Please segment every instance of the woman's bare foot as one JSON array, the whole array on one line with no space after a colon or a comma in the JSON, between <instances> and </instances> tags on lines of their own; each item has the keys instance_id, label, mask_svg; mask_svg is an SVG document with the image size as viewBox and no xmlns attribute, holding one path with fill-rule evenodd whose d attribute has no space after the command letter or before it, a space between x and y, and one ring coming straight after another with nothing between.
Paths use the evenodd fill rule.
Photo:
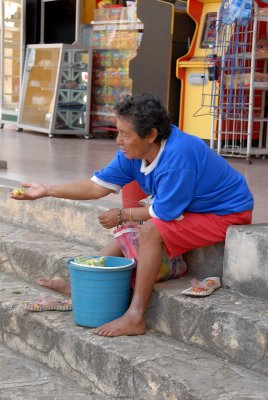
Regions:
<instances>
[{"instance_id":1,"label":"woman's bare foot","mask_svg":"<svg viewBox=\"0 0 268 400\"><path fill-rule=\"evenodd\" d=\"M145 333L146 328L144 319L140 320L137 319L127 312L121 317L115 320L101 326L95 329L94 333L100 336L114 337L118 336L122 336L141 335Z\"/></svg>"},{"instance_id":2,"label":"woman's bare foot","mask_svg":"<svg viewBox=\"0 0 268 400\"><path fill-rule=\"evenodd\" d=\"M65 295L70 296L71 296L71 292L70 283L67 281L61 278L51 279L48 280L43 278L39 278L36 282L36 283L49 289L57 291Z\"/></svg>"}]
</instances>

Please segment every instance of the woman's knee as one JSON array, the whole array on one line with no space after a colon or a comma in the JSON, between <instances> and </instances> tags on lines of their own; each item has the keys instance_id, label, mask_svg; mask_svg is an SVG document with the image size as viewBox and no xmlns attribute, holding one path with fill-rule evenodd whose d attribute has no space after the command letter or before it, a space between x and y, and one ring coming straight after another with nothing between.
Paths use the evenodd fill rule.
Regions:
<instances>
[{"instance_id":1,"label":"woman's knee","mask_svg":"<svg viewBox=\"0 0 268 400\"><path fill-rule=\"evenodd\" d=\"M159 231L158 230L155 224L148 220L141 226L139 234L139 242L145 242L143 241L149 242L147 241L152 241L156 243L161 243L161 245L163 241Z\"/></svg>"}]
</instances>

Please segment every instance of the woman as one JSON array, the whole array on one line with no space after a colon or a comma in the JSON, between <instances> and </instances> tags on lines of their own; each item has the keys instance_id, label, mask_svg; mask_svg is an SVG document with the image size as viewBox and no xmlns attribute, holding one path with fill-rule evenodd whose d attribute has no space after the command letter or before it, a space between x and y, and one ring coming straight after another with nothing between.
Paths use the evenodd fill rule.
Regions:
<instances>
[{"instance_id":1,"label":"woman","mask_svg":"<svg viewBox=\"0 0 268 400\"><path fill-rule=\"evenodd\" d=\"M139 267L137 272L134 292L129 309L122 317L95 329L95 333L102 336L139 335L144 333L146 328L145 313L161 263L162 246L164 246L168 256L173 257L198 247L207 246L224 240L229 225L251 223L253 204L253 197L244 178L221 157L215 153L200 139L182 132L176 127L170 125L167 111L156 98L150 95L128 96L116 106L118 135L117 142L120 148L114 160L88 180L63 185L45 186L41 184L22 184L27 189L24 194L10 197L20 200L32 200L48 196L60 198L79 200L99 199L113 192L117 192L127 183L136 180L144 192L151 196L149 205L141 208L110 209L99 216L99 221L103 227L109 229L127 221L145 221L140 230L139 245ZM103 255L120 255L120 249L113 243L102 252ZM67 282L61 287L56 283L56 289L66 293L70 290ZM52 288L51 282L41 281L39 283Z\"/></svg>"}]
</instances>

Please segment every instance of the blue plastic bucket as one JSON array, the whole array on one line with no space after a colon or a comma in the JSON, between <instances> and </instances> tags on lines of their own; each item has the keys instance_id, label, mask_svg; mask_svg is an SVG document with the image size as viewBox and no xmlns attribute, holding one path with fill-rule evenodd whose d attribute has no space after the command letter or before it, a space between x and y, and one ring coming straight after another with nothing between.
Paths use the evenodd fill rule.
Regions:
<instances>
[{"instance_id":1,"label":"blue plastic bucket","mask_svg":"<svg viewBox=\"0 0 268 400\"><path fill-rule=\"evenodd\" d=\"M131 274L136 265L134 259L129 259L121 257L117 257L107 256L105 262L105 266L84 266L78 263L73 259L68 259L68 267L70 272L70 276L72 300L72 314L74 322L79 325L87 327L97 327L105 323L113 320L123 315L128 308L130 296ZM91 255L84 258L96 258Z\"/></svg>"}]
</instances>

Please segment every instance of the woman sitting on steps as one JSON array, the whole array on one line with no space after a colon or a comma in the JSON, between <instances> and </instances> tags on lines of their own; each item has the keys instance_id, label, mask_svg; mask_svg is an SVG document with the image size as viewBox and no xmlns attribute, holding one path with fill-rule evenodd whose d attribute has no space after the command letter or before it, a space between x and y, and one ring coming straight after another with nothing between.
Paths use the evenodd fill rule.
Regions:
<instances>
[{"instance_id":1,"label":"woman sitting on steps","mask_svg":"<svg viewBox=\"0 0 268 400\"><path fill-rule=\"evenodd\" d=\"M109 229L128 221L144 221L139 234L139 261L134 292L129 308L123 316L95 329L95 333L102 336L139 335L144 333L146 328L145 313L161 263L162 246L164 246L167 256L174 257L195 248L211 245L225 240L226 232L229 225L252 223L253 197L243 176L230 166L227 161L210 149L201 139L185 133L170 124L167 112L158 99L150 95L140 95L134 97L128 96L116 106L118 136L116 140L120 149L114 159L105 167L88 179L68 184L47 186L37 183L25 183L21 185L27 189L22 195L10 195L17 200L33 200L45 197L52 197L79 200L99 199L113 192L119 192L122 187L135 179L143 191L152 196L153 202L148 206L129 209L113 208L99 215L99 222L105 228ZM70 295L69 284L59 280L51 281L40 279L39 284ZM102 251L100 255L123 255L114 241Z\"/></svg>"}]
</instances>

